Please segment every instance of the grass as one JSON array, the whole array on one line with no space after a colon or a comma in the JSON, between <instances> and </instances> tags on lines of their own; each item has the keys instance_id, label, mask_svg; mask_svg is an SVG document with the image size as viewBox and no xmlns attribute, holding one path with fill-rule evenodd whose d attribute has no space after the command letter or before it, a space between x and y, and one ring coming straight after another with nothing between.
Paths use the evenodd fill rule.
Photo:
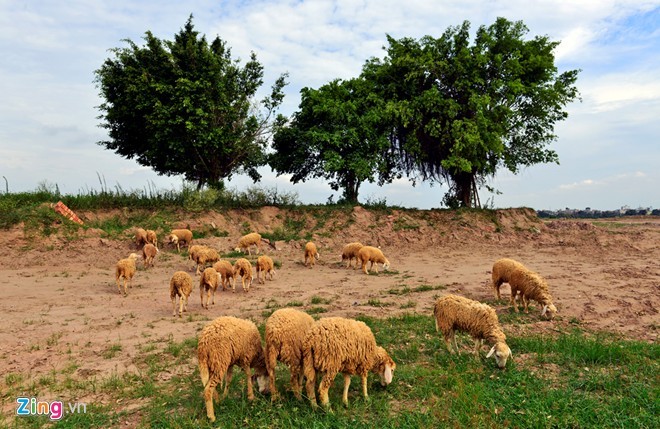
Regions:
<instances>
[{"instance_id":1,"label":"grass","mask_svg":"<svg viewBox=\"0 0 660 429\"><path fill-rule=\"evenodd\" d=\"M575 327L552 335L509 336L508 341L514 353L505 370L496 369L493 359L485 359L485 347L479 359L471 354L472 340L464 335L457 336L461 355L448 355L441 337L434 332L432 317L406 314L386 319L360 318L371 327L379 344L386 348L397 364L393 383L386 388L381 388L374 375L370 375L368 402L363 399L355 376L349 392L349 409L341 406L341 377L337 377L329 393L334 414L311 410L307 402L297 402L287 390L289 376L284 364L277 367L277 383L284 400L274 404L259 393L252 404L246 400L244 373L236 367L227 400L214 405L221 427L235 428L242 427L268 428L275 427L346 428L498 427L583 428L658 427L660 423L659 372L660 345L626 340L607 334L587 332ZM105 379L75 384L69 374L53 372L36 379L12 372L4 377L5 389L11 397L26 391L39 397L55 391L66 401L65 387L73 387L75 396L96 399L88 400L86 413L69 413L53 427L94 427L123 426L176 428L213 427L206 418L199 375L194 359L197 341L193 336L184 340L147 343L132 360L138 371L124 374L113 373ZM15 427L40 427L49 424L48 417L15 417Z\"/></svg>"}]
</instances>

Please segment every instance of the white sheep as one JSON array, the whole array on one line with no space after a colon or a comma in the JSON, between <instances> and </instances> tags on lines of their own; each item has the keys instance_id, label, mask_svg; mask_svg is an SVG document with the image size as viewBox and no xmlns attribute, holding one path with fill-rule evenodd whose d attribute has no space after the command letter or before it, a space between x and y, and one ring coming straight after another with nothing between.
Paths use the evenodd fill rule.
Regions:
<instances>
[{"instance_id":1,"label":"white sheep","mask_svg":"<svg viewBox=\"0 0 660 429\"><path fill-rule=\"evenodd\" d=\"M304 265L310 268L314 266L316 260L320 259L320 256L314 243L310 241L306 243L305 247L304 256Z\"/></svg>"},{"instance_id":2,"label":"white sheep","mask_svg":"<svg viewBox=\"0 0 660 429\"><path fill-rule=\"evenodd\" d=\"M124 293L122 294L127 295L127 286L132 288L132 280L135 273L137 269L136 266L136 261L139 257L136 253L131 253L128 258L125 258L118 261L116 265L116 283L120 294L122 293L120 285L120 279L123 278Z\"/></svg>"},{"instance_id":3,"label":"white sheep","mask_svg":"<svg viewBox=\"0 0 660 429\"><path fill-rule=\"evenodd\" d=\"M495 262L492 269L492 288L494 289L498 302L501 298L500 293L500 286L504 283L509 283L509 279L511 274L515 269L526 268L523 264L515 260L507 258L502 258Z\"/></svg>"},{"instance_id":4,"label":"white sheep","mask_svg":"<svg viewBox=\"0 0 660 429\"><path fill-rule=\"evenodd\" d=\"M268 256L264 255L258 257L258 258L255 264L256 268L257 280L264 285L267 275L272 282L273 276L275 272L273 259ZM262 281L261 274L263 271L263 279Z\"/></svg>"},{"instance_id":5,"label":"white sheep","mask_svg":"<svg viewBox=\"0 0 660 429\"><path fill-rule=\"evenodd\" d=\"M254 396L252 384L251 368L255 368L259 390L262 394L267 392L267 372L260 334L255 324L250 321L228 316L223 316L214 320L204 327L199 337L198 343L197 354L200 376L204 387L204 397L207 415L211 422L215 422L213 399L219 400L215 386L224 384L222 399L226 398L232 375L232 369L234 365L240 366L246 375L247 391L248 400L253 400Z\"/></svg>"},{"instance_id":6,"label":"white sheep","mask_svg":"<svg viewBox=\"0 0 660 429\"><path fill-rule=\"evenodd\" d=\"M486 357L494 356L498 367L504 368L508 358L512 356L511 350L506 343L506 336L500 326L496 312L493 308L485 304L470 299L455 295L446 295L437 300L434 307L434 314L436 330L442 332L447 347L450 353L455 353L450 342L454 338L454 346L458 352L455 336L455 330L466 332L475 340L475 355L479 353L483 340L492 346Z\"/></svg>"},{"instance_id":7,"label":"white sheep","mask_svg":"<svg viewBox=\"0 0 660 429\"><path fill-rule=\"evenodd\" d=\"M207 309L212 294L212 304L215 305L215 293L221 280L221 276L214 268L210 267L204 270L200 278L200 294L202 308L203 307ZM206 294L206 300L203 298Z\"/></svg>"},{"instance_id":8,"label":"white sheep","mask_svg":"<svg viewBox=\"0 0 660 429\"><path fill-rule=\"evenodd\" d=\"M171 244L175 244L177 247L177 251L180 252L180 245L185 242L189 248L191 244L193 239L193 233L188 229L175 229L167 236L168 240Z\"/></svg>"},{"instance_id":9,"label":"white sheep","mask_svg":"<svg viewBox=\"0 0 660 429\"><path fill-rule=\"evenodd\" d=\"M367 385L367 376L369 371L379 373L383 387L391 382L396 365L383 348L378 348L372 330L364 322L338 317L329 317L318 320L308 331L303 342L303 363L307 394L313 407L317 406L314 389L316 373L320 372L324 373L318 389L321 404L330 410L328 391L337 373L341 372L344 376L344 389L342 398L344 405L348 405L348 391L351 375L358 374L361 378L362 389L364 398L368 398Z\"/></svg>"},{"instance_id":10,"label":"white sheep","mask_svg":"<svg viewBox=\"0 0 660 429\"><path fill-rule=\"evenodd\" d=\"M150 267L148 266L153 266L154 260L157 255L159 251L157 247L150 243L146 243L142 249L143 263L145 268Z\"/></svg>"},{"instance_id":11,"label":"white sheep","mask_svg":"<svg viewBox=\"0 0 660 429\"><path fill-rule=\"evenodd\" d=\"M249 260L244 258L240 258L235 261L233 268L234 286L236 283L236 277L239 276L241 277L243 290L244 292L248 292L251 286L253 277L252 274L252 266ZM245 285L247 280L247 286Z\"/></svg>"},{"instance_id":12,"label":"white sheep","mask_svg":"<svg viewBox=\"0 0 660 429\"><path fill-rule=\"evenodd\" d=\"M378 263L383 263L383 269L387 271L390 267L390 263L381 250L375 247L369 246L364 246L358 250L358 255L357 260L361 262L361 268L365 274L369 274L369 272L375 266L376 273L378 273ZM367 262L370 262L370 266L367 272Z\"/></svg>"},{"instance_id":13,"label":"white sheep","mask_svg":"<svg viewBox=\"0 0 660 429\"><path fill-rule=\"evenodd\" d=\"M170 281L170 296L173 307L173 315L175 318L177 314L176 307L176 297L179 296L179 317L182 317L182 313L187 310L187 302L192 290L193 281L191 276L186 271L176 271L173 275Z\"/></svg>"},{"instance_id":14,"label":"white sheep","mask_svg":"<svg viewBox=\"0 0 660 429\"><path fill-rule=\"evenodd\" d=\"M531 299L543 306L541 316L551 320L558 311L552 300L547 283L541 276L527 269L521 268L512 271L509 280L511 291L510 303L513 307L515 312L519 312L515 298L518 293L521 295L525 312L528 313L528 301Z\"/></svg>"},{"instance_id":15,"label":"white sheep","mask_svg":"<svg viewBox=\"0 0 660 429\"><path fill-rule=\"evenodd\" d=\"M213 265L213 268L219 273L221 277L222 287L223 291L227 290L227 286L231 286L233 292L235 292L235 286L233 283L234 277L233 268L232 264L228 261L224 260L220 260Z\"/></svg>"},{"instance_id":16,"label":"white sheep","mask_svg":"<svg viewBox=\"0 0 660 429\"><path fill-rule=\"evenodd\" d=\"M346 268L350 268L352 264L352 259L355 258L356 262L355 268L359 267L358 266L358 252L364 245L359 242L353 242L344 246L342 253L342 262L348 259L348 263Z\"/></svg>"},{"instance_id":17,"label":"white sheep","mask_svg":"<svg viewBox=\"0 0 660 429\"><path fill-rule=\"evenodd\" d=\"M269 389L271 393L271 398L274 402L278 397L278 393L275 383L275 371L278 360L288 365L291 376L290 380L291 388L296 398L300 400L301 396L303 373L303 341L308 330L314 323L314 319L305 312L289 308L277 309L268 319L265 326L265 356L269 379Z\"/></svg>"}]
</instances>

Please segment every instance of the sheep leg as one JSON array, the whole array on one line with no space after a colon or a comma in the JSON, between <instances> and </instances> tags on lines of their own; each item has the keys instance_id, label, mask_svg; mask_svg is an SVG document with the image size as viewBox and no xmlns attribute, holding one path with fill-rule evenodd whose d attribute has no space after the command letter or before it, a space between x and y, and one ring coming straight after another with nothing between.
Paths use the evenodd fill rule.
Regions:
<instances>
[{"instance_id":1,"label":"sheep leg","mask_svg":"<svg viewBox=\"0 0 660 429\"><path fill-rule=\"evenodd\" d=\"M361 379L362 391L364 399L367 400L369 399L368 395L367 386L367 379L368 373L364 372L366 373L361 374Z\"/></svg>"},{"instance_id":2,"label":"sheep leg","mask_svg":"<svg viewBox=\"0 0 660 429\"><path fill-rule=\"evenodd\" d=\"M227 397L228 393L229 385L230 385L233 373L233 368L231 365L227 370L226 374L224 378L224 387L222 397L223 400Z\"/></svg>"},{"instance_id":3,"label":"sheep leg","mask_svg":"<svg viewBox=\"0 0 660 429\"><path fill-rule=\"evenodd\" d=\"M176 296L174 295L172 295L171 298L173 309L173 317L176 317L177 313L176 312Z\"/></svg>"},{"instance_id":4,"label":"sheep leg","mask_svg":"<svg viewBox=\"0 0 660 429\"><path fill-rule=\"evenodd\" d=\"M265 352L266 360L266 364L268 373L269 383L269 389L271 393L271 401L273 402L279 399L279 393L276 386L275 381L275 370L277 363L277 355L269 344L267 344Z\"/></svg>"},{"instance_id":5,"label":"sheep leg","mask_svg":"<svg viewBox=\"0 0 660 429\"><path fill-rule=\"evenodd\" d=\"M475 339L475 347L474 351L475 355L479 356L479 353L482 346L482 339Z\"/></svg>"},{"instance_id":6,"label":"sheep leg","mask_svg":"<svg viewBox=\"0 0 660 429\"><path fill-rule=\"evenodd\" d=\"M446 346L450 354L454 354L455 353L452 347L452 344L453 332L443 332L443 335Z\"/></svg>"},{"instance_id":7,"label":"sheep leg","mask_svg":"<svg viewBox=\"0 0 660 429\"><path fill-rule=\"evenodd\" d=\"M518 312L518 307L515 299L517 291L514 289L512 289L511 292L510 303L513 307L515 312Z\"/></svg>"},{"instance_id":8,"label":"sheep leg","mask_svg":"<svg viewBox=\"0 0 660 429\"><path fill-rule=\"evenodd\" d=\"M529 301L528 300L526 296L527 295L521 294L521 296L524 308L525 313L529 313L528 304Z\"/></svg>"},{"instance_id":9,"label":"sheep leg","mask_svg":"<svg viewBox=\"0 0 660 429\"><path fill-rule=\"evenodd\" d=\"M211 292L212 300L212 305L215 305L215 293L217 286L216 284L216 288L212 288L210 292ZM208 310L208 298L207 301L207 307L206 307Z\"/></svg>"},{"instance_id":10,"label":"sheep leg","mask_svg":"<svg viewBox=\"0 0 660 429\"><path fill-rule=\"evenodd\" d=\"M182 315L184 308L184 295L182 294L179 299L179 317L182 317Z\"/></svg>"},{"instance_id":11,"label":"sheep leg","mask_svg":"<svg viewBox=\"0 0 660 429\"><path fill-rule=\"evenodd\" d=\"M375 272L378 274L379 273L378 268L378 263L372 262L372 268L375 264Z\"/></svg>"},{"instance_id":12,"label":"sheep leg","mask_svg":"<svg viewBox=\"0 0 660 429\"><path fill-rule=\"evenodd\" d=\"M249 401L250 401L254 400L255 396L254 396L252 379L250 366L247 362L242 368L244 372L246 377L247 389L247 397Z\"/></svg>"},{"instance_id":13,"label":"sheep leg","mask_svg":"<svg viewBox=\"0 0 660 429\"><path fill-rule=\"evenodd\" d=\"M301 400L302 398L301 392L302 388L303 375L300 369L297 365L290 365L291 380L290 381L292 388L293 393L297 400Z\"/></svg>"},{"instance_id":14,"label":"sheep leg","mask_svg":"<svg viewBox=\"0 0 660 429\"><path fill-rule=\"evenodd\" d=\"M215 418L213 402L213 398L217 396L216 386L217 382L216 377L212 377L208 384L204 387L204 398L207 412L207 416L211 422L215 422Z\"/></svg>"},{"instance_id":15,"label":"sheep leg","mask_svg":"<svg viewBox=\"0 0 660 429\"><path fill-rule=\"evenodd\" d=\"M369 274L369 273L366 268L367 264L368 261L364 260L363 259L361 267L363 271L365 274Z\"/></svg>"},{"instance_id":16,"label":"sheep leg","mask_svg":"<svg viewBox=\"0 0 660 429\"><path fill-rule=\"evenodd\" d=\"M315 394L315 372L313 368L305 368L304 373L305 378L306 376L306 385L305 385L308 398L313 409L318 407Z\"/></svg>"},{"instance_id":17,"label":"sheep leg","mask_svg":"<svg viewBox=\"0 0 660 429\"><path fill-rule=\"evenodd\" d=\"M204 309L205 308L204 301L204 287L202 286L200 286L200 295L201 305Z\"/></svg>"},{"instance_id":18,"label":"sheep leg","mask_svg":"<svg viewBox=\"0 0 660 429\"><path fill-rule=\"evenodd\" d=\"M351 378L350 374L343 374L344 376L344 386L342 400L345 407L348 407L348 392L351 379Z\"/></svg>"},{"instance_id":19,"label":"sheep leg","mask_svg":"<svg viewBox=\"0 0 660 429\"><path fill-rule=\"evenodd\" d=\"M331 409L329 401L329 397L328 392L337 373L337 371L326 371L320 383L318 391L319 393L319 398L322 406L331 412Z\"/></svg>"}]
</instances>

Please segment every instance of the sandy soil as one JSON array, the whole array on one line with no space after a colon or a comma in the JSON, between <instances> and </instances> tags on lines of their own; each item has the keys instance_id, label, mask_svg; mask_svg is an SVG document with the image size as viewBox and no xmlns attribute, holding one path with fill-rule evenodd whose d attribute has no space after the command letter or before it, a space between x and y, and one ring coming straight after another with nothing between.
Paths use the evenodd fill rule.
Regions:
<instances>
[{"instance_id":1,"label":"sandy soil","mask_svg":"<svg viewBox=\"0 0 660 429\"><path fill-rule=\"evenodd\" d=\"M155 266L146 270L140 265L127 298L118 294L113 269L117 260L137 250L130 239L108 240L99 231L90 229L74 240L56 235L46 238L25 237L22 227L0 232L4 249L0 255L3 327L0 331L0 386L11 372L33 377L77 363L76 376L83 379L136 370L134 360L142 345L194 337L209 320L220 315L235 315L261 322L273 309L292 303L303 303L302 310L324 306L326 315L387 317L404 311L431 315L435 299L445 293L457 293L493 304L500 313L509 311L506 300L495 304L489 276L493 262L500 257L516 258L548 279L560 315L554 322L540 321L540 309L533 305L524 328L505 324L505 331L522 336L526 330L550 332L575 323L587 329L612 331L630 338L653 342L658 340L660 297L660 218L601 221L539 221L530 210L499 211L496 220L488 221L469 214L456 215L446 211L374 213L358 208L322 221L307 213L306 226L314 230L321 259L312 270L302 265L304 240L277 243L278 250L265 250L282 265L273 279L263 285L255 282L249 293L237 292L218 292L211 310L201 308L198 288L193 289L186 317L173 319L169 291L169 279L176 270L188 270L194 276L193 263L166 245L158 255ZM225 252L234 248L246 223L255 231L270 231L292 214L275 208L265 208L260 211L213 213L182 218L181 225L199 229L212 225L230 234L226 237L212 237L196 240ZM369 275L340 265L341 246L352 240L380 246L390 260L393 274ZM103 352L119 343L122 350L110 359ZM83 213L84 220L117 214ZM322 304L311 304L312 297L322 297ZM508 297L508 285L502 285L503 297Z\"/></svg>"}]
</instances>

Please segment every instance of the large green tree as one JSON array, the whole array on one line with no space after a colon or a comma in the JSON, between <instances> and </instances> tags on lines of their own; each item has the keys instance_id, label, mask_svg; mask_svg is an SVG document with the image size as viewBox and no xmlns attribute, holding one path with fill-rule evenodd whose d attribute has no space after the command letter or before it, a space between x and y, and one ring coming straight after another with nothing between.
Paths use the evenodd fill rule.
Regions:
<instances>
[{"instance_id":1,"label":"large green tree","mask_svg":"<svg viewBox=\"0 0 660 429\"><path fill-rule=\"evenodd\" d=\"M102 126L108 130L109 140L98 142L104 147L164 175L184 175L186 180L196 182L199 189L204 185L221 188L224 178L229 178L235 173L246 173L255 181L260 178L257 168L266 163L265 151L272 126L272 116L282 101L286 75L281 75L273 85L271 93L259 103L254 99L263 82L263 68L253 52L244 66L231 57L231 51L218 36L210 43L193 28L192 15L173 41L162 41L149 32L144 36L145 46L140 46L126 39L127 47L112 49L113 57L106 60L95 73L101 96L105 101L100 105Z\"/></svg>"},{"instance_id":2,"label":"large green tree","mask_svg":"<svg viewBox=\"0 0 660 429\"><path fill-rule=\"evenodd\" d=\"M290 121L281 121L272 141L274 152L269 159L270 166L279 174L291 174L291 182L296 183L312 178L322 178L327 180L333 190L343 190L342 200L357 204L360 185L366 181L373 182L378 180L381 184L392 180L392 170L388 156L389 141L384 132L380 99L376 97L363 79L356 78L348 80L335 80L317 89L302 88L299 108Z\"/></svg>"},{"instance_id":3,"label":"large green tree","mask_svg":"<svg viewBox=\"0 0 660 429\"><path fill-rule=\"evenodd\" d=\"M543 36L527 39L528 28L520 21L514 22L499 17L491 26L478 28L473 44L470 39L470 24L466 20L461 26L448 28L440 38L426 36L419 40L408 38L396 40L388 36L389 47L385 59L371 59L364 66L362 76L380 89L392 122L391 144L398 157L397 168L415 179L447 183L450 189L443 201L450 206L470 206L478 202L478 187L503 167L516 174L521 167L539 163L558 162L558 154L547 146L555 140L554 125L568 116L564 106L579 96L575 85L578 69L559 73L555 64L554 51L558 44Z\"/></svg>"}]
</instances>

